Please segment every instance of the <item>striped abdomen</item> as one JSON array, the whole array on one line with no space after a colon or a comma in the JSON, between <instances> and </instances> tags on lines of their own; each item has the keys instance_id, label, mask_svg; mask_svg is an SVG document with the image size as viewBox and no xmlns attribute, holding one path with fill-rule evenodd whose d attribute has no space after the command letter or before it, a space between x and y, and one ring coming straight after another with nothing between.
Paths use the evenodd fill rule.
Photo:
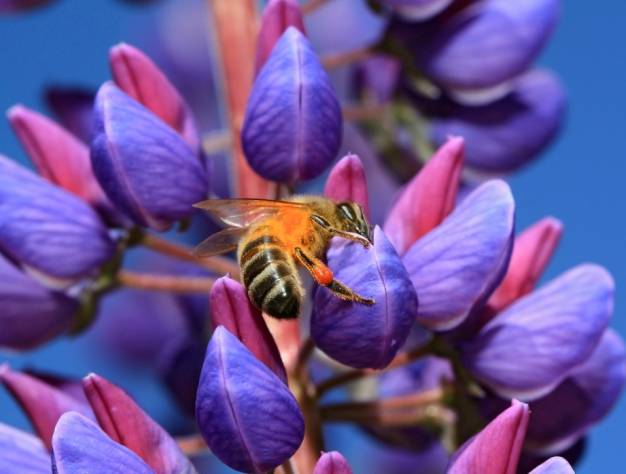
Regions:
<instances>
[{"instance_id":1,"label":"striped abdomen","mask_svg":"<svg viewBox=\"0 0 626 474\"><path fill-rule=\"evenodd\" d=\"M290 255L280 248L280 242L276 237L265 235L251 240L241 249L239 260L243 281L252 302L265 313L277 318L294 318L299 315L302 297L298 277Z\"/></svg>"}]
</instances>

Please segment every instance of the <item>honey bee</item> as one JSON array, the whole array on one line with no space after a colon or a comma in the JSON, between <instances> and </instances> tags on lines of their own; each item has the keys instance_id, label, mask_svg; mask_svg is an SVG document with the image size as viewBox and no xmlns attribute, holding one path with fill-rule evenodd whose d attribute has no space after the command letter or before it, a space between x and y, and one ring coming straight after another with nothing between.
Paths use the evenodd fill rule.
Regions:
<instances>
[{"instance_id":1,"label":"honey bee","mask_svg":"<svg viewBox=\"0 0 626 474\"><path fill-rule=\"evenodd\" d=\"M374 304L374 300L360 296L344 284L335 279L331 270L322 260L332 238L336 236L357 242L367 248L372 242L370 227L361 207L353 202L336 203L328 198L316 196L295 196L285 201L254 199L207 200L193 205L208 212L228 227L210 236L196 248L195 255L201 258L237 250L237 258L241 271L242 280L252 303L265 313L276 318L295 318L300 314L304 292L296 264L303 266L318 284L326 287L341 299L368 305Z\"/></svg>"}]
</instances>

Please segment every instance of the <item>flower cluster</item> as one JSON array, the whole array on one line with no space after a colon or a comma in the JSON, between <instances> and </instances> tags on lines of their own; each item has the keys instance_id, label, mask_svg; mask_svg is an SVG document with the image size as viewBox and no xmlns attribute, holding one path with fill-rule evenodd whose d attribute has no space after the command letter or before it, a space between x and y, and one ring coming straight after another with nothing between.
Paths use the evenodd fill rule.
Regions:
<instances>
[{"instance_id":1,"label":"flower cluster","mask_svg":"<svg viewBox=\"0 0 626 474\"><path fill-rule=\"evenodd\" d=\"M490 172L511 170L535 156L555 133L562 115L563 93L551 74L528 70L553 27L559 9L556 0L485 1L443 0L390 0L375 2L387 26L380 43L355 55L356 96L363 97L363 110L349 111L343 94L337 94L326 68L346 61L319 57L306 33L302 11L294 0L269 0L254 49L249 44L256 17L230 0L211 1L231 120L226 142L233 157L231 197L285 198L328 170L322 193L333 202L355 202L374 225L367 246L336 236L323 256L332 280L309 289L300 319L278 321L264 314L250 301L248 284L230 257L196 258L188 247L156 235L175 226L216 230L192 206L214 196L210 184L216 171L214 134L205 140L185 99L147 54L125 43L112 47L109 59L112 77L94 95L57 90L48 97L62 125L19 104L8 111L9 121L38 174L0 156L0 326L0 348L29 350L66 333L79 334L98 317L116 354L153 367L187 414L194 415L198 431L176 439L147 415L122 389L94 373L81 381L0 367L0 380L24 409L38 436L0 424L0 471L5 472L132 472L168 474L203 472L201 460L207 449L225 465L242 472L351 473L349 462L337 451L324 452L323 427L325 423L351 422L383 444L409 451L418 459L436 449L448 473L572 473L567 455L614 406L626 382L626 346L609 325L613 312L613 279L603 267L583 263L535 289L562 235L562 223L549 216L515 235L515 200L505 180L462 183L463 166ZM334 164L343 143L343 122L364 112L363 130L384 156L395 151L404 129L420 132L409 140L411 152L427 158L397 192L388 210L379 201L381 169L350 152ZM340 299L331 289L333 278L374 302L365 304ZM398 165L407 155L400 153L386 164ZM427 148L414 142L428 138Z\"/></svg>"}]
</instances>

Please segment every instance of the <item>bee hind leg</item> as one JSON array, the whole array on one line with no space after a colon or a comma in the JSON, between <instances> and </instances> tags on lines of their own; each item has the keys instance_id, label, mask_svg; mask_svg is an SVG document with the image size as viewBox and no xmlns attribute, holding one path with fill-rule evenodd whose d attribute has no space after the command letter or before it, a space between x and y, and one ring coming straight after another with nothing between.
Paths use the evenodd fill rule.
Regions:
<instances>
[{"instance_id":1,"label":"bee hind leg","mask_svg":"<svg viewBox=\"0 0 626 474\"><path fill-rule=\"evenodd\" d=\"M341 282L335 279L331 269L320 260L307 254L303 249L296 247L295 252L297 259L309 272L317 283L326 287L341 299L367 305L372 305L376 302L372 299L363 297L359 295L350 288Z\"/></svg>"}]
</instances>

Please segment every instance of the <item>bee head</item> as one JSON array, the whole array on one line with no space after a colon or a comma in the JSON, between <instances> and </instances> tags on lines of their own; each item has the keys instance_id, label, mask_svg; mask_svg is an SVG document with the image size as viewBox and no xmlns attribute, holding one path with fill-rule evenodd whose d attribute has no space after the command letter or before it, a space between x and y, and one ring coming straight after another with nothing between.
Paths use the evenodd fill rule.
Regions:
<instances>
[{"instance_id":1,"label":"bee head","mask_svg":"<svg viewBox=\"0 0 626 474\"><path fill-rule=\"evenodd\" d=\"M342 226L342 230L358 234L366 238L371 243L373 243L370 226L360 205L349 201L338 203L336 210L337 217Z\"/></svg>"}]
</instances>

